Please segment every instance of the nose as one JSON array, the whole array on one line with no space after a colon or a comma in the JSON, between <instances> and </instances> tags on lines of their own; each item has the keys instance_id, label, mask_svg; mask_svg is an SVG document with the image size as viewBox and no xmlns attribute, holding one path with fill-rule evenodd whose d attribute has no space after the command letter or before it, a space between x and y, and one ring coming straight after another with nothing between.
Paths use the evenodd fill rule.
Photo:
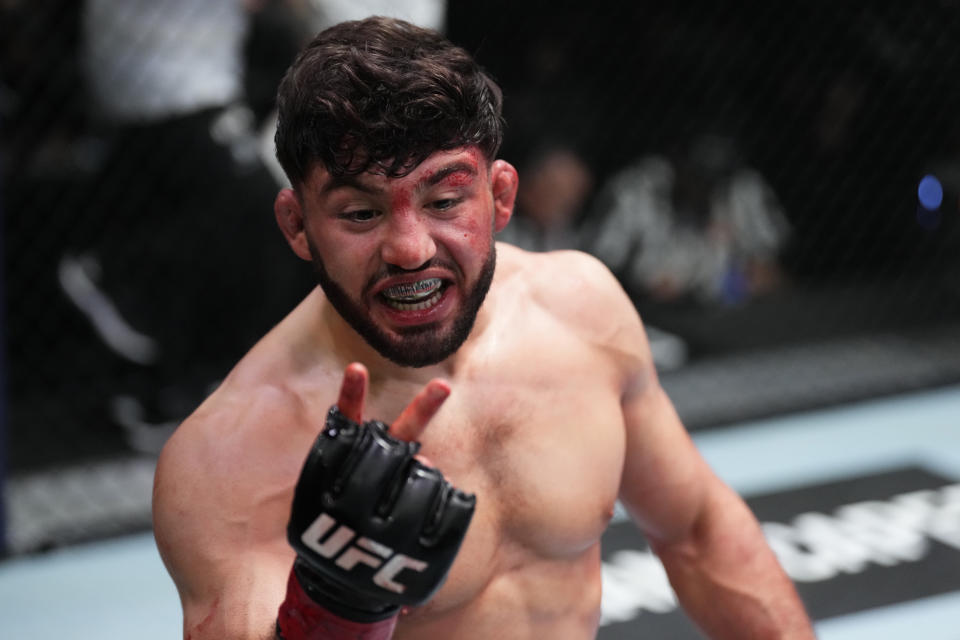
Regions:
<instances>
[{"instance_id":1,"label":"nose","mask_svg":"<svg viewBox=\"0 0 960 640\"><path fill-rule=\"evenodd\" d=\"M386 236L382 244L381 257L387 263L408 270L414 270L422 266L436 255L436 245L430 232L429 226L412 211L392 215L391 223L386 229Z\"/></svg>"}]
</instances>

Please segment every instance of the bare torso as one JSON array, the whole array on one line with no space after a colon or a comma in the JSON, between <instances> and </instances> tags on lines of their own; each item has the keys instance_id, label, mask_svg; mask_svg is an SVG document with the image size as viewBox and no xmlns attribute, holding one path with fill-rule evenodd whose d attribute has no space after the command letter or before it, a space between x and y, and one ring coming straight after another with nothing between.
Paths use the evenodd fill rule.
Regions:
<instances>
[{"instance_id":1,"label":"bare torso","mask_svg":"<svg viewBox=\"0 0 960 640\"><path fill-rule=\"evenodd\" d=\"M488 298L484 323L460 350L448 375L453 393L422 435L422 453L458 487L477 494L477 511L446 583L428 604L403 614L395 633L397 639L549 638L581 640L594 637L600 614L600 537L611 516L619 488L625 448L621 404L627 356L610 348L609 339L619 328L605 325L604 311L579 301L577 281L568 281L559 258L535 257L502 247L497 278ZM237 498L207 507L214 536L236 537L272 567L241 578L256 581L263 612L246 614L265 617L278 606L293 554L285 540L285 525L300 466L335 397L345 363L318 324L327 302L317 290L252 351L177 437L195 451L210 442L208 462L200 452L192 462L234 479L228 491ZM423 376L379 377L372 371L365 417L392 421L423 384ZM243 414L242 426L234 428L219 416ZM212 502L198 494L188 500Z\"/></svg>"}]
</instances>

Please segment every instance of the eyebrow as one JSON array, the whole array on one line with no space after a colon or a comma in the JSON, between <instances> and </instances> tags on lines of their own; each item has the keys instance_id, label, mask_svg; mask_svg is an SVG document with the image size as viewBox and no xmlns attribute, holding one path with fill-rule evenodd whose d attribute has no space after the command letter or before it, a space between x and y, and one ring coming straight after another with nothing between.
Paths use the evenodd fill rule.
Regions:
<instances>
[{"instance_id":1,"label":"eyebrow","mask_svg":"<svg viewBox=\"0 0 960 640\"><path fill-rule=\"evenodd\" d=\"M479 173L473 164L465 162L455 162L420 180L415 187L416 190L421 190L425 188L437 185L451 175L458 173L465 173L472 177L476 177Z\"/></svg>"},{"instance_id":2,"label":"eyebrow","mask_svg":"<svg viewBox=\"0 0 960 640\"><path fill-rule=\"evenodd\" d=\"M381 187L366 183L360 179L358 175L344 175L335 177L331 176L327 182L320 189L321 196L342 188L352 188L365 193L375 195L381 194L385 191ZM438 184L453 174L464 173L475 178L479 173L473 164L465 162L455 162L420 180L415 186L415 190L419 191Z\"/></svg>"}]
</instances>

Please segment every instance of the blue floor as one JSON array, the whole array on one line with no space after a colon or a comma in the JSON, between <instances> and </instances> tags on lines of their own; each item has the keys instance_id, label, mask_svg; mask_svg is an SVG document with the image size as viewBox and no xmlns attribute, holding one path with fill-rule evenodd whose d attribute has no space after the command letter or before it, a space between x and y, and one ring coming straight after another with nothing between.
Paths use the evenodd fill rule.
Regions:
<instances>
[{"instance_id":1,"label":"blue floor","mask_svg":"<svg viewBox=\"0 0 960 640\"><path fill-rule=\"evenodd\" d=\"M960 387L879 400L835 409L751 423L730 429L704 433L694 437L700 449L720 475L743 495L764 493L841 478L870 474L904 466L919 466L960 482ZM957 591L822 620L816 624L820 640L902 640L907 637L922 640L957 640L960 636L960 575L956 575ZM960 508L953 511L955 530L960 530Z\"/></svg>"},{"instance_id":2,"label":"blue floor","mask_svg":"<svg viewBox=\"0 0 960 640\"><path fill-rule=\"evenodd\" d=\"M740 493L749 497L904 467L919 467L955 481L960 480L960 386L750 423L695 434L696 443L716 471ZM115 540L64 549L39 556L13 559L0 564L0 638L98 640L105 638L167 639L180 637L181 618L177 594L164 569L148 533ZM820 640L902 640L906 637L928 640L957 640L960 636L960 576L956 576L957 590L930 596L906 597L897 603L817 620ZM636 623L636 636L642 636L643 616ZM960 508L953 512L954 524L960 525Z\"/></svg>"},{"instance_id":3,"label":"blue floor","mask_svg":"<svg viewBox=\"0 0 960 640\"><path fill-rule=\"evenodd\" d=\"M74 547L31 558L15 559L0 565L0 638L31 640L97 640L110 639L167 640L181 637L181 615L177 593L162 564L149 533L111 541Z\"/></svg>"}]
</instances>

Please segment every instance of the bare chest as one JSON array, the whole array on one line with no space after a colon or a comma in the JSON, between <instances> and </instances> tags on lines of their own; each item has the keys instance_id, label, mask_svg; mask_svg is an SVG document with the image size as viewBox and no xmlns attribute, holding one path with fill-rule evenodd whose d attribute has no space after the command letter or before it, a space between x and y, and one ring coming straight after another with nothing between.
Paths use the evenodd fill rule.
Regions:
<instances>
[{"instance_id":1,"label":"bare chest","mask_svg":"<svg viewBox=\"0 0 960 640\"><path fill-rule=\"evenodd\" d=\"M548 365L514 368L511 375L498 374L454 383L454 393L424 434L422 451L457 486L477 495L477 511L449 579L429 608L439 611L477 600L485 590L496 591L496 582L515 578L526 585L536 584L536 572L544 570L552 577L543 584L545 593L557 570L581 564L596 544L612 514L617 495L624 448L621 410L616 389L593 370L590 377L571 370L568 374Z\"/></svg>"},{"instance_id":2,"label":"bare chest","mask_svg":"<svg viewBox=\"0 0 960 640\"><path fill-rule=\"evenodd\" d=\"M449 407L446 424L442 414L423 439L423 451L452 481L475 493L489 516L510 540L547 556L579 551L595 540L597 529L604 526L615 501L623 452L621 417L616 403L598 390L571 387L535 391L524 388L489 388Z\"/></svg>"}]
</instances>

